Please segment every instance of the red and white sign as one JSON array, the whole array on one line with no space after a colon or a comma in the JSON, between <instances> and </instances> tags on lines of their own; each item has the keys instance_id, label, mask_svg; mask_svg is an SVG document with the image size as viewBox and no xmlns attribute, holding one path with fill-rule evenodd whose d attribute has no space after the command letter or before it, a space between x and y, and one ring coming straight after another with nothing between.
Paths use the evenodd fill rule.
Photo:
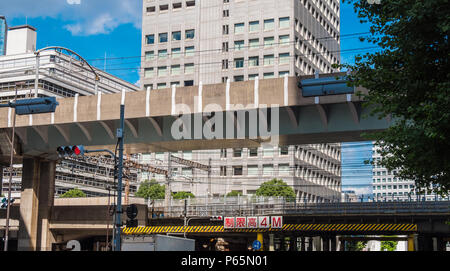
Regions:
<instances>
[{"instance_id":1,"label":"red and white sign","mask_svg":"<svg viewBox=\"0 0 450 271\"><path fill-rule=\"evenodd\" d=\"M233 229L256 228L260 228L265 229L270 228L281 229L283 226L283 216L260 216L258 217L224 217L224 229Z\"/></svg>"},{"instance_id":2,"label":"red and white sign","mask_svg":"<svg viewBox=\"0 0 450 271\"><path fill-rule=\"evenodd\" d=\"M240 228L246 228L246 217L236 217L236 228L242 229Z\"/></svg>"},{"instance_id":3,"label":"red and white sign","mask_svg":"<svg viewBox=\"0 0 450 271\"><path fill-rule=\"evenodd\" d=\"M282 216L272 216L271 219L271 228L282 228L283 226L283 220Z\"/></svg>"},{"instance_id":4,"label":"red and white sign","mask_svg":"<svg viewBox=\"0 0 450 271\"><path fill-rule=\"evenodd\" d=\"M268 216L261 216L259 217L258 218L258 228L269 228L270 226L270 217Z\"/></svg>"},{"instance_id":5,"label":"red and white sign","mask_svg":"<svg viewBox=\"0 0 450 271\"><path fill-rule=\"evenodd\" d=\"M233 217L225 217L224 222L224 229L230 229L235 228L235 218Z\"/></svg>"},{"instance_id":6,"label":"red and white sign","mask_svg":"<svg viewBox=\"0 0 450 271\"><path fill-rule=\"evenodd\" d=\"M258 217L247 217L247 228L258 228Z\"/></svg>"}]
</instances>

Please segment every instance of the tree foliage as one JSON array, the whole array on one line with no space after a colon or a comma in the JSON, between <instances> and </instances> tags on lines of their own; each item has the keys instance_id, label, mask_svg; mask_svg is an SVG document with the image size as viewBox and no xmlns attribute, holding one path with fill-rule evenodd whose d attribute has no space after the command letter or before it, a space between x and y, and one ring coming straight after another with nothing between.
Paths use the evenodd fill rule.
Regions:
<instances>
[{"instance_id":1,"label":"tree foliage","mask_svg":"<svg viewBox=\"0 0 450 271\"><path fill-rule=\"evenodd\" d=\"M182 199L191 198L195 198L195 195L190 192L180 191L181 192L174 193L173 196L174 199Z\"/></svg>"},{"instance_id":2,"label":"tree foliage","mask_svg":"<svg viewBox=\"0 0 450 271\"><path fill-rule=\"evenodd\" d=\"M346 250L349 251L361 251L367 246L368 242L366 241L347 241L346 244Z\"/></svg>"},{"instance_id":3,"label":"tree foliage","mask_svg":"<svg viewBox=\"0 0 450 271\"><path fill-rule=\"evenodd\" d=\"M76 188L74 189L69 190L60 196L60 198L80 198L87 197L87 195L82 191Z\"/></svg>"},{"instance_id":4,"label":"tree foliage","mask_svg":"<svg viewBox=\"0 0 450 271\"><path fill-rule=\"evenodd\" d=\"M256 191L256 196L265 196L269 197L272 196L283 197L287 199L288 200L294 200L296 195L295 194L294 190L283 181L284 180L278 179L271 179L273 180L263 183Z\"/></svg>"},{"instance_id":5,"label":"tree foliage","mask_svg":"<svg viewBox=\"0 0 450 271\"><path fill-rule=\"evenodd\" d=\"M165 186L157 183L155 179L150 180L152 181L146 180L140 185L138 190L135 195L138 197L142 197L142 198L155 200L156 199L164 199L165 197Z\"/></svg>"},{"instance_id":6,"label":"tree foliage","mask_svg":"<svg viewBox=\"0 0 450 271\"><path fill-rule=\"evenodd\" d=\"M397 247L398 242L396 241L381 241L380 248L381 251L395 251Z\"/></svg>"},{"instance_id":7,"label":"tree foliage","mask_svg":"<svg viewBox=\"0 0 450 271\"><path fill-rule=\"evenodd\" d=\"M449 55L450 6L447 0L382 0L380 4L372 4L364 0L344 0L344 2L352 3L361 21L371 23L370 34L367 41L380 47L379 51L358 56L354 65L341 65L353 71L350 77L352 85L368 88L368 94L363 94L367 106L372 108L372 114L381 118L392 117L390 129L368 135L367 139L374 140L381 149L380 153L383 158L379 164L391 170L398 170L397 177L414 180L417 188L446 195L450 189L450 78Z\"/></svg>"},{"instance_id":8,"label":"tree foliage","mask_svg":"<svg viewBox=\"0 0 450 271\"><path fill-rule=\"evenodd\" d=\"M235 190L230 192L225 196L229 197L233 197L242 196L243 194L243 193L239 191L235 191Z\"/></svg>"}]
</instances>

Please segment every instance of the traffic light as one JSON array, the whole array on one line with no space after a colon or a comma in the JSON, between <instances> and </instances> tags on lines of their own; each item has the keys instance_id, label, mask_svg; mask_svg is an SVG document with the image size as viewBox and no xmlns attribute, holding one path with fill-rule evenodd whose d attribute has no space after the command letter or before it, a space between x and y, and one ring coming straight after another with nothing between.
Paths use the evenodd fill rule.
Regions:
<instances>
[{"instance_id":1,"label":"traffic light","mask_svg":"<svg viewBox=\"0 0 450 271\"><path fill-rule=\"evenodd\" d=\"M1 207L2 209L7 208L8 204L8 198L4 197L1 199ZM12 197L10 200L11 205L14 201L15 201Z\"/></svg>"},{"instance_id":2,"label":"traffic light","mask_svg":"<svg viewBox=\"0 0 450 271\"><path fill-rule=\"evenodd\" d=\"M134 204L132 204L128 206L126 210L127 217L130 219L126 221L126 227L137 227L138 225L138 220L134 218L136 218L138 213L138 209L136 205Z\"/></svg>"},{"instance_id":3,"label":"traffic light","mask_svg":"<svg viewBox=\"0 0 450 271\"><path fill-rule=\"evenodd\" d=\"M223 221L223 216L211 216L210 219L210 221Z\"/></svg>"},{"instance_id":4,"label":"traffic light","mask_svg":"<svg viewBox=\"0 0 450 271\"><path fill-rule=\"evenodd\" d=\"M84 147L85 146L80 145L77 145L73 146L61 146L57 148L57 152L59 156L59 157L78 156L83 156L85 152Z\"/></svg>"}]
</instances>

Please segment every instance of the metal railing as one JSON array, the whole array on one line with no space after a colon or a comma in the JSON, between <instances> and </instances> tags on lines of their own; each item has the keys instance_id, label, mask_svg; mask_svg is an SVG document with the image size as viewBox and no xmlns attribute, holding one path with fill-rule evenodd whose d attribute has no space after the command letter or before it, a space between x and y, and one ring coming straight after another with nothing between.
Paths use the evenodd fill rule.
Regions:
<instances>
[{"instance_id":1,"label":"metal railing","mask_svg":"<svg viewBox=\"0 0 450 271\"><path fill-rule=\"evenodd\" d=\"M205 217L221 215L224 216L248 216L271 215L346 215L411 214L422 214L426 213L441 214L446 214L450 215L450 201L448 198L435 201L403 201L381 202L340 202L318 203L305 202L300 200L290 201L280 197L232 197L210 198L196 198L181 200L171 199L168 211L163 215L166 217L184 217L185 213L187 217ZM148 208L165 210L164 200L147 200Z\"/></svg>"}]
</instances>

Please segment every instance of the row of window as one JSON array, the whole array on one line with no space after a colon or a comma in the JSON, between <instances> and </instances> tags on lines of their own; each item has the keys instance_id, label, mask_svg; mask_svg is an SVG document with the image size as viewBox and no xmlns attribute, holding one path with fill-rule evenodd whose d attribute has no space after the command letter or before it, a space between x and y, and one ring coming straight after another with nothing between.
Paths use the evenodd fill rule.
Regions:
<instances>
[{"instance_id":1,"label":"row of window","mask_svg":"<svg viewBox=\"0 0 450 271\"><path fill-rule=\"evenodd\" d=\"M399 186L395 185L384 185L382 186L373 186L374 190L378 190L393 189L413 189L414 187L414 185L397 185Z\"/></svg>"},{"instance_id":2,"label":"row of window","mask_svg":"<svg viewBox=\"0 0 450 271\"><path fill-rule=\"evenodd\" d=\"M195 29L189 29L184 31L184 34L185 40L191 40L195 38ZM168 31L163 33L159 33L158 36L158 42L161 43L167 43L169 40L169 35ZM170 33L171 41L181 41L182 37L182 32L180 31L175 31ZM150 45L151 44L155 44L155 34L147 34L145 40L146 40L146 44Z\"/></svg>"},{"instance_id":3,"label":"row of window","mask_svg":"<svg viewBox=\"0 0 450 271\"><path fill-rule=\"evenodd\" d=\"M179 1L181 2L176 2L172 3L172 10L175 11L179 10L183 8L183 2ZM169 8L169 4L163 4L159 5L159 11L162 12L168 12L170 7ZM185 7L187 8L194 7L195 5L195 0L190 0L185 2ZM146 8L146 10L148 14L152 14L156 12L156 6L150 6Z\"/></svg>"},{"instance_id":4,"label":"row of window","mask_svg":"<svg viewBox=\"0 0 450 271\"><path fill-rule=\"evenodd\" d=\"M288 53L281 53L276 57L272 54L268 55L264 55L262 59L263 60L263 66L267 66L274 65L275 63L275 59L277 58L278 60L278 64L280 65L285 64L289 64L290 60L290 54ZM260 66L260 60L261 58L258 56L250 56L247 60L244 58L235 58L233 64L234 62L234 66L235 69L244 68L246 62L248 63L247 67L256 67ZM226 59L222 61L222 69L228 69L230 65L228 59Z\"/></svg>"},{"instance_id":5,"label":"row of window","mask_svg":"<svg viewBox=\"0 0 450 271\"><path fill-rule=\"evenodd\" d=\"M261 47L266 48L274 47L277 44L281 46L285 45L289 45L290 41L290 36L288 35L280 35L278 38L278 43L276 43L275 38L276 37L265 37L263 40L263 46L261 46L259 38L251 39L248 40L248 44L246 47L245 42L245 40L238 40L234 41L234 46L233 48L229 48L229 42L223 42L222 45L222 52L229 52L229 50L240 51L245 49L246 48L250 49L248 50L257 49Z\"/></svg>"},{"instance_id":6,"label":"row of window","mask_svg":"<svg viewBox=\"0 0 450 271\"><path fill-rule=\"evenodd\" d=\"M263 20L263 31L270 31L275 29L275 19L271 18L272 19L267 19ZM248 32L252 33L261 31L260 22L259 20L257 21L250 21L248 24ZM235 23L234 26L234 34L242 34L246 32L245 22L240 22L242 23ZM290 27L290 17L284 17L278 19L278 27L281 29ZM225 35L229 34L229 25L223 25L222 29L223 34Z\"/></svg>"},{"instance_id":7,"label":"row of window","mask_svg":"<svg viewBox=\"0 0 450 271\"><path fill-rule=\"evenodd\" d=\"M393 177L395 178L385 178L373 179L373 183L390 182L401 182L406 180L403 180L397 177Z\"/></svg>"},{"instance_id":8,"label":"row of window","mask_svg":"<svg viewBox=\"0 0 450 271\"><path fill-rule=\"evenodd\" d=\"M273 164L269 164L267 165L263 165L262 170L262 175L265 176L273 176L275 173ZM278 167L278 174L281 175L289 175L291 171L289 165L290 164L279 164ZM259 174L259 170L258 165L248 165L247 168L247 176L258 176ZM232 168L233 176L243 176L243 166L233 166ZM220 169L220 176L227 176L227 167L225 166L221 166Z\"/></svg>"}]
</instances>

